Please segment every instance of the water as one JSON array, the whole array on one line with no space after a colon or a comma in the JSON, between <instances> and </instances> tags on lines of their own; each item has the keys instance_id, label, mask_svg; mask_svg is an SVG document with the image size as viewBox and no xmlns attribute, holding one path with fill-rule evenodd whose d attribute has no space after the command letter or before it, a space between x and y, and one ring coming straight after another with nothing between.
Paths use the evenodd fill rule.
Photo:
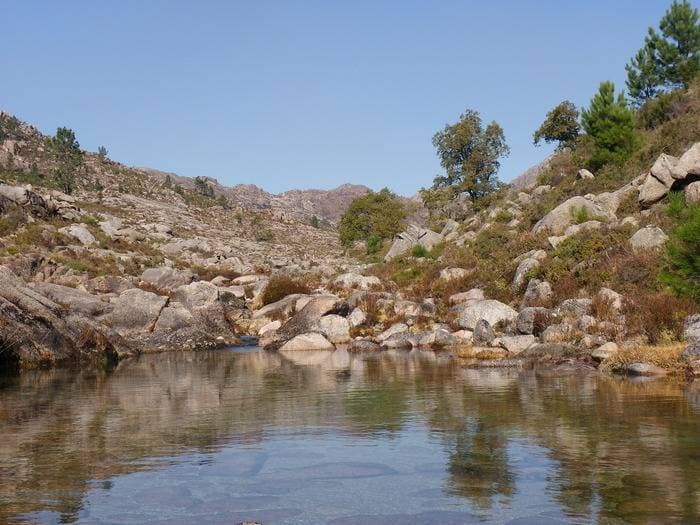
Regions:
<instances>
[{"instance_id":1,"label":"water","mask_svg":"<svg viewBox=\"0 0 700 525\"><path fill-rule=\"evenodd\" d=\"M281 355L254 351L155 354L122 363L110 372L56 370L35 372L0 380L0 523L234 524L247 519L269 524L450 524L477 523L550 524L563 523L692 523L700 521L700 385L665 381L636 382L593 374L560 376L529 371L464 369L449 354L388 352L370 356L349 355L341 351Z\"/></svg>"}]
</instances>

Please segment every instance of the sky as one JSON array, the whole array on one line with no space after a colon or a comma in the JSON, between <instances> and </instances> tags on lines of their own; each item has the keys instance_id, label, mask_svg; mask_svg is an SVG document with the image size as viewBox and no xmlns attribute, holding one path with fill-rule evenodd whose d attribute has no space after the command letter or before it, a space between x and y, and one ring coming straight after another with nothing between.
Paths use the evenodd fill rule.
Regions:
<instances>
[{"instance_id":1,"label":"sky","mask_svg":"<svg viewBox=\"0 0 700 525\"><path fill-rule=\"evenodd\" d=\"M648 25L656 26L671 0L505 1L381 1L231 1L121 0L117 2L0 0L4 21L0 39L0 107L52 134L60 126L73 128L82 147L92 151L104 144L112 159L134 166L146 166L187 176L209 176L224 184L253 183L274 193L294 188L331 188L344 183L364 184L374 189L385 187L407 196L430 184L441 168L430 139L467 108L479 111L485 123L495 119L503 128L512 153L502 161L499 177L506 182L545 157L552 148L532 145L532 134L550 109L565 98L585 107L603 79L624 87L626 61L641 47Z\"/></svg>"}]
</instances>

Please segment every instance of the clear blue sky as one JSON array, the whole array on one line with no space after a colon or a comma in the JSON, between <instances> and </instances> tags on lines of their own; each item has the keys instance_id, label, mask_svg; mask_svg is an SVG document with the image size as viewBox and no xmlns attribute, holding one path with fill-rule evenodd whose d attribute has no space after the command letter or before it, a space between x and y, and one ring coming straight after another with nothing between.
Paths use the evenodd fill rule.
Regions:
<instances>
[{"instance_id":1,"label":"clear blue sky","mask_svg":"<svg viewBox=\"0 0 700 525\"><path fill-rule=\"evenodd\" d=\"M480 111L484 120L497 120L504 128L512 153L502 164L500 177L507 181L546 155L548 148L531 146L532 133L550 108L566 97L578 105L586 104L602 79L624 85L624 65L641 44L648 25L656 25L671 0L541 1L274 1L56 1L8 0L2 3L0 106L50 133L63 124L74 129L82 146L92 151L105 144L113 159L132 165L148 166L189 176L208 175L226 184L254 183L274 193L292 188L332 187L345 182L362 183L376 189L387 186L406 196L429 184L440 169L431 141L432 135L468 107Z\"/></svg>"}]
</instances>

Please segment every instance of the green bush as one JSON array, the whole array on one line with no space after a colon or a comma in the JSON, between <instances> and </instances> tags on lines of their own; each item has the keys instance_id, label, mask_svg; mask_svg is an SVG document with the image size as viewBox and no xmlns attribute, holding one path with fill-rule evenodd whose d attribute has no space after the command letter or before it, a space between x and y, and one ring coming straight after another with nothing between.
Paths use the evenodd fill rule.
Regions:
<instances>
[{"instance_id":1,"label":"green bush","mask_svg":"<svg viewBox=\"0 0 700 525\"><path fill-rule=\"evenodd\" d=\"M690 298L700 303L700 205L692 205L681 211L678 225L671 235L670 241L667 245L667 266L661 273L661 280L670 287L677 295Z\"/></svg>"},{"instance_id":2,"label":"green bush","mask_svg":"<svg viewBox=\"0 0 700 525\"><path fill-rule=\"evenodd\" d=\"M271 277L262 294L261 299L263 305L267 305L278 301L291 294L307 294L311 292L310 287L302 281L285 275L276 275Z\"/></svg>"},{"instance_id":3,"label":"green bush","mask_svg":"<svg viewBox=\"0 0 700 525\"><path fill-rule=\"evenodd\" d=\"M366 242L366 253L369 255L375 254L381 250L383 246L383 239L376 234L369 237Z\"/></svg>"},{"instance_id":4,"label":"green bush","mask_svg":"<svg viewBox=\"0 0 700 525\"><path fill-rule=\"evenodd\" d=\"M375 236L381 239L388 239L405 228L406 210L402 201L394 194L386 188L378 192L371 192L352 201L340 220L338 228L341 242L345 247L350 246L357 241L367 241L370 237Z\"/></svg>"},{"instance_id":5,"label":"green bush","mask_svg":"<svg viewBox=\"0 0 700 525\"><path fill-rule=\"evenodd\" d=\"M429 251L423 246L419 244L414 246L411 252L411 256L418 258L424 258L428 256L429 255Z\"/></svg>"}]
</instances>

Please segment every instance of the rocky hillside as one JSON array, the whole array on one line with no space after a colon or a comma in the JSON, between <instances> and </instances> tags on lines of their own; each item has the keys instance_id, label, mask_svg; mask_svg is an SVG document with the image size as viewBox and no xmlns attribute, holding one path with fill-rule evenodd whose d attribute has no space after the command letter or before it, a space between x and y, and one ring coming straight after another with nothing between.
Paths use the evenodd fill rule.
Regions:
<instances>
[{"instance_id":1,"label":"rocky hillside","mask_svg":"<svg viewBox=\"0 0 700 525\"><path fill-rule=\"evenodd\" d=\"M268 211L272 217L283 220L294 220L302 222L309 222L313 216L335 224L352 200L369 192L369 188L362 185L344 184L330 190L309 189L305 190L294 189L280 194L271 194L253 184L240 184L229 187L221 185L216 179L206 178L211 187L215 197L224 197L232 206L251 211ZM136 171L163 183L168 180L190 190L195 190L195 179L148 168L135 168Z\"/></svg>"}]
</instances>

